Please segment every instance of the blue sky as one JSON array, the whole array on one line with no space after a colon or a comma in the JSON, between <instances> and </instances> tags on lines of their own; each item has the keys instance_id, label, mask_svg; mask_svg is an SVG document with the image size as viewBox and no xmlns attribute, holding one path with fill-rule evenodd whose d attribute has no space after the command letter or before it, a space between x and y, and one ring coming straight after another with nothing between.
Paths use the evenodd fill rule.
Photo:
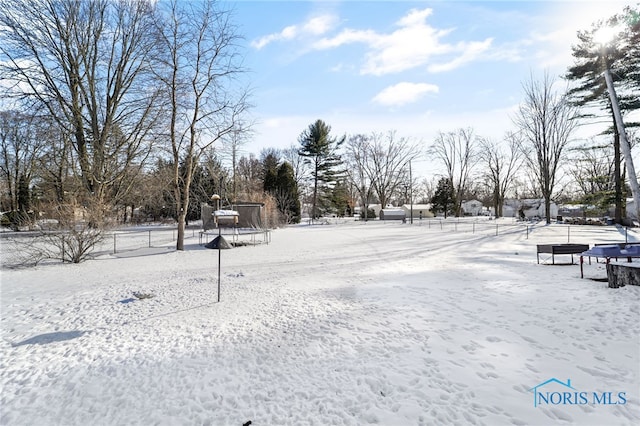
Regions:
<instances>
[{"instance_id":1,"label":"blue sky","mask_svg":"<svg viewBox=\"0 0 640 426\"><path fill-rule=\"evenodd\" d=\"M511 118L522 98L522 83L547 71L554 76L561 76L572 62L571 45L576 42L576 30L590 28L592 22L611 16L634 2L608 1L343 1L240 1L232 3L239 33L246 39L245 65L250 69L249 77L253 91L253 115L256 120L255 134L244 150L258 154L265 147L285 148L297 143L298 135L313 121L321 119L328 123L336 135L395 130L398 136L413 138L428 146L439 131L445 132L462 127L472 127L478 135L498 139L507 131L513 130ZM581 133L586 136L594 130L582 127Z\"/></svg>"}]
</instances>

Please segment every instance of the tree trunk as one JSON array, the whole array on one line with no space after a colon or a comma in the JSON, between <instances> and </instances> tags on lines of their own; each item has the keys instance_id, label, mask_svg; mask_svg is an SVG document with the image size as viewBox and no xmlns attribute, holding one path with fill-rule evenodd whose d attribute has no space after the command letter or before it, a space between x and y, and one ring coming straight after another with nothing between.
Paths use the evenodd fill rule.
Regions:
<instances>
[{"instance_id":1,"label":"tree trunk","mask_svg":"<svg viewBox=\"0 0 640 426\"><path fill-rule=\"evenodd\" d=\"M184 249L185 224L186 213L183 208L178 217L177 230L177 239L176 250L183 251Z\"/></svg>"},{"instance_id":2,"label":"tree trunk","mask_svg":"<svg viewBox=\"0 0 640 426\"><path fill-rule=\"evenodd\" d=\"M615 199L614 222L618 224L621 224L623 220L624 206L624 202L622 190L621 165L620 137L616 126L615 125L615 117L614 120L614 171Z\"/></svg>"}]
</instances>

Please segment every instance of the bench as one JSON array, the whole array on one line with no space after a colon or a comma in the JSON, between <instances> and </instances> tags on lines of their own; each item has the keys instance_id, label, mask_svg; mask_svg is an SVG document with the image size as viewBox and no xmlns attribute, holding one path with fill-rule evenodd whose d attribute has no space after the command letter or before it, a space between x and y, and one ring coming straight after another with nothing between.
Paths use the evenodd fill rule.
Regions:
<instances>
[{"instance_id":1,"label":"bench","mask_svg":"<svg viewBox=\"0 0 640 426\"><path fill-rule=\"evenodd\" d=\"M552 264L555 264L555 255L562 255L571 254L571 262L573 265L573 255L582 253L589 250L589 244L577 244L567 243L565 244L541 244L537 245L537 261L539 265L540 259L539 255L542 253L551 254Z\"/></svg>"}]
</instances>

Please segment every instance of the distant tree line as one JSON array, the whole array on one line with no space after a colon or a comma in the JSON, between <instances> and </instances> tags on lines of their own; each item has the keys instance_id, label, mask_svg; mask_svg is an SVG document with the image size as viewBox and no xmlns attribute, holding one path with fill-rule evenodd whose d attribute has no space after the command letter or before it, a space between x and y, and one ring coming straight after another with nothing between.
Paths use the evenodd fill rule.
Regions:
<instances>
[{"instance_id":1,"label":"distant tree line","mask_svg":"<svg viewBox=\"0 0 640 426\"><path fill-rule=\"evenodd\" d=\"M630 7L580 33L572 51L576 62L566 73L567 91L557 91L557 81L548 75L523 82L523 101L512 120L515 127L500 140L486 139L468 127L440 131L432 141L420 141L400 136L395 130L348 135L334 135L330 125L319 119L309 124L287 150L265 149L258 156L242 151L252 136L252 124L246 115L251 105L237 29L230 13L217 2L83 0L13 0L0 6L0 65L2 100L0 115L0 207L4 220L19 228L43 217L66 223L82 220L99 230L114 222L173 220L178 223L177 249L184 249L184 231L189 221L199 219L201 203L210 202L212 194L220 195L224 206L240 201L264 202L270 226L299 222L303 216L315 219L328 214L352 215L357 205L366 213L372 204L432 203L435 212L460 216L464 199L477 198L501 216L505 197L544 198L548 222L552 199L592 204L603 212L615 204L615 221L623 222L627 187L617 128L602 75L603 62L611 68L625 115L640 108L640 27L637 9ZM572 134L581 120L596 120L595 110L612 123L608 132L577 142ZM443 172L432 177L416 176L411 168L419 159L439 163ZM607 49L599 48L594 38L599 29L616 27L616 41ZM627 122L629 141L635 142L634 128L638 123Z\"/></svg>"}]
</instances>

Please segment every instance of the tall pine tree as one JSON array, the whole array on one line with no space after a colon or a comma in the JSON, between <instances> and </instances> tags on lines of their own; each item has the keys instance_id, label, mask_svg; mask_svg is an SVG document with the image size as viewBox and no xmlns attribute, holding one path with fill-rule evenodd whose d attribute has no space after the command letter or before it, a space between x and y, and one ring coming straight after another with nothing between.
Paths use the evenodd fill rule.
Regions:
<instances>
[{"instance_id":1,"label":"tall pine tree","mask_svg":"<svg viewBox=\"0 0 640 426\"><path fill-rule=\"evenodd\" d=\"M298 140L301 145L299 155L305 158L305 163L311 166L311 178L313 181L313 188L311 214L312 219L320 217L324 210L324 206L330 203L331 191L333 186L342 173L339 169L342 163L338 150L346 139L346 135L339 138L335 138L330 136L331 127L320 119L313 123L300 135Z\"/></svg>"},{"instance_id":2,"label":"tall pine tree","mask_svg":"<svg viewBox=\"0 0 640 426\"><path fill-rule=\"evenodd\" d=\"M620 140L603 73L605 65L609 67L619 95L620 108L624 113L640 109L640 22L638 10L626 7L622 14L615 15L607 20L595 22L590 30L579 31L577 35L579 43L572 47L575 64L567 70L566 78L577 83L577 86L570 90L568 94L575 104L581 106L596 106L605 110L612 121L613 142L614 150L615 211L614 220L619 224L622 220L624 203L621 167ZM600 46L597 35L600 30L617 28L615 39L605 49ZM627 122L626 127L636 126L639 124Z\"/></svg>"}]
</instances>

